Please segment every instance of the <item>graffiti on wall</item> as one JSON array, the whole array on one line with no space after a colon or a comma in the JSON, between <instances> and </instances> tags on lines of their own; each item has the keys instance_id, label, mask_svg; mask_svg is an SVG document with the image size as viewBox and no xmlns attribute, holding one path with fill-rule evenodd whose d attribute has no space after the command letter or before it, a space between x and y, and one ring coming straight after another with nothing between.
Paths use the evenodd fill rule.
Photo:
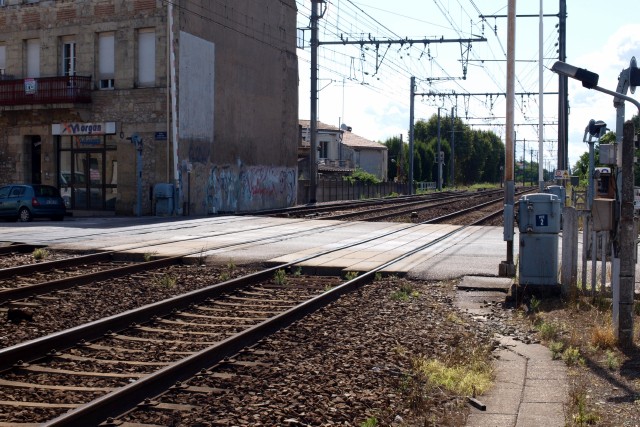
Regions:
<instances>
[{"instance_id":1,"label":"graffiti on wall","mask_svg":"<svg viewBox=\"0 0 640 427\"><path fill-rule=\"evenodd\" d=\"M249 167L226 165L222 166L214 166L209 176L207 203L218 212L240 212L291 206L295 203L297 191L297 175L295 169L261 166L255 166Z\"/></svg>"}]
</instances>

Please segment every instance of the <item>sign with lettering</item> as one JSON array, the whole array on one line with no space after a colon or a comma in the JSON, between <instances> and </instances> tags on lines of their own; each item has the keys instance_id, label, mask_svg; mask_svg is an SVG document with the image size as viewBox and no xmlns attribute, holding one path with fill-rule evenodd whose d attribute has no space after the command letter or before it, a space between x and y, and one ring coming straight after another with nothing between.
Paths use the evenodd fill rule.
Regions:
<instances>
[{"instance_id":1,"label":"sign with lettering","mask_svg":"<svg viewBox=\"0 0 640 427\"><path fill-rule=\"evenodd\" d=\"M105 127L104 123L85 123L70 122L66 123L60 123L60 135L71 135L75 136L82 135L101 135L105 134Z\"/></svg>"},{"instance_id":2,"label":"sign with lettering","mask_svg":"<svg viewBox=\"0 0 640 427\"><path fill-rule=\"evenodd\" d=\"M536 225L539 227L543 227L548 226L548 215L546 214L539 214L541 215L536 215Z\"/></svg>"},{"instance_id":3,"label":"sign with lettering","mask_svg":"<svg viewBox=\"0 0 640 427\"><path fill-rule=\"evenodd\" d=\"M28 95L36 94L37 92L37 81L33 78L27 78L25 79L24 80L24 86L25 94Z\"/></svg>"}]
</instances>

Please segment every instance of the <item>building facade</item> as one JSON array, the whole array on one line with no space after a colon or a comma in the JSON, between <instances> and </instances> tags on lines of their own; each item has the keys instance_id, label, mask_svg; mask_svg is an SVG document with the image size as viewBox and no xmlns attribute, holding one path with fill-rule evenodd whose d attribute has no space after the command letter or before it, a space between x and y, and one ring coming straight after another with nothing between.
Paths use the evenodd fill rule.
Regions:
<instances>
[{"instance_id":1,"label":"building facade","mask_svg":"<svg viewBox=\"0 0 640 427\"><path fill-rule=\"evenodd\" d=\"M70 209L135 214L200 215L222 212L244 212L288 206L296 203L298 123L298 69L296 53L296 0L269 2L246 0L206 1L120 0L5 0L0 8L0 182L29 182L58 186Z\"/></svg>"},{"instance_id":2,"label":"building facade","mask_svg":"<svg viewBox=\"0 0 640 427\"><path fill-rule=\"evenodd\" d=\"M377 179L384 182L388 181L388 149L384 144L364 138L352 132L350 128L345 126L337 127L320 122L317 123L318 171L320 175L348 175L357 169L373 174ZM310 120L299 120L302 135L301 142L301 147L309 147ZM308 150L301 151L302 155L307 156Z\"/></svg>"}]
</instances>

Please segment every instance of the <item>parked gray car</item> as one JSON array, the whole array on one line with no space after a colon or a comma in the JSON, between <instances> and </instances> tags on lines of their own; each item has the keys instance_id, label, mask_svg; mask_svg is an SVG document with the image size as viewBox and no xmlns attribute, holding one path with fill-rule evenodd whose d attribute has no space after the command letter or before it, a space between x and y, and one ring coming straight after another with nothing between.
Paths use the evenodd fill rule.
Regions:
<instances>
[{"instance_id":1,"label":"parked gray car","mask_svg":"<svg viewBox=\"0 0 640 427\"><path fill-rule=\"evenodd\" d=\"M66 212L64 201L60 195L59 190L55 187L47 185L33 184L10 184L0 186L0 217L9 220L18 220L24 222L32 221L35 218L51 218L52 220L59 221L63 220Z\"/></svg>"}]
</instances>

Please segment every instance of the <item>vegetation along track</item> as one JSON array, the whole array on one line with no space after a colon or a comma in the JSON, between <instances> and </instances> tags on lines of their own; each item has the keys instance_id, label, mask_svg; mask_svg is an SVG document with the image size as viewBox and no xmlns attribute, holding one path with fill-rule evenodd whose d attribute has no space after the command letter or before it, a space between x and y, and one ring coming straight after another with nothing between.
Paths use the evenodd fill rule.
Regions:
<instances>
[{"instance_id":1,"label":"vegetation along track","mask_svg":"<svg viewBox=\"0 0 640 427\"><path fill-rule=\"evenodd\" d=\"M370 281L376 271L386 267L389 263L339 285L334 282L324 283L318 279L308 279L313 285L292 288L278 282L278 273L320 253L285 265L279 266L180 295L27 342L21 343L0 351L0 371L3 371L0 408L4 407L0 420L8 423L45 422L49 425L94 425L117 413L124 412L146 398L151 399L161 390L193 376L300 318ZM440 241L465 228L461 227L392 261L397 261Z\"/></svg>"}]
</instances>

